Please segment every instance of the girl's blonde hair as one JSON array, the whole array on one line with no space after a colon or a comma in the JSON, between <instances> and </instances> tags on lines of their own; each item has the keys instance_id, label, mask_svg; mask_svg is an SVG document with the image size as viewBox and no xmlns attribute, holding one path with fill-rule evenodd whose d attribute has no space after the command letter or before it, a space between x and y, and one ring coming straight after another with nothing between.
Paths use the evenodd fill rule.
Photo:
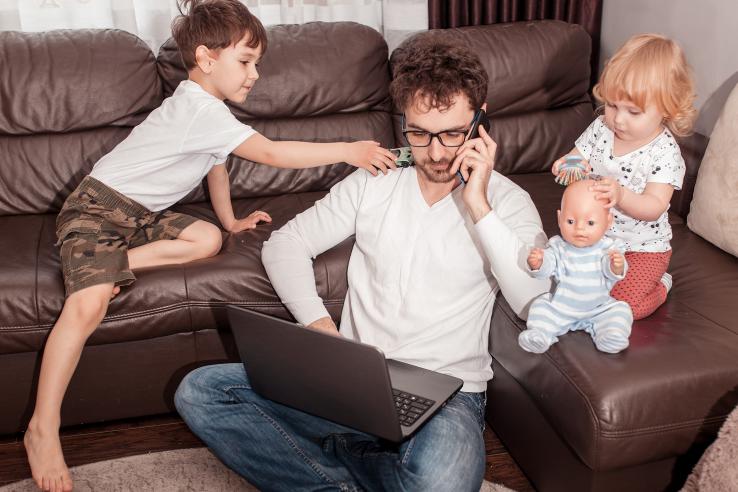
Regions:
<instances>
[{"instance_id":1,"label":"girl's blonde hair","mask_svg":"<svg viewBox=\"0 0 738 492\"><path fill-rule=\"evenodd\" d=\"M691 131L697 112L694 106L695 95L692 72L680 47L673 40L657 34L644 34L634 36L625 43L606 64L599 81L592 90L597 100L604 103L625 100L630 101L643 110L648 103L654 104L664 116L664 123L671 132L678 136L687 136Z\"/></svg>"}]
</instances>

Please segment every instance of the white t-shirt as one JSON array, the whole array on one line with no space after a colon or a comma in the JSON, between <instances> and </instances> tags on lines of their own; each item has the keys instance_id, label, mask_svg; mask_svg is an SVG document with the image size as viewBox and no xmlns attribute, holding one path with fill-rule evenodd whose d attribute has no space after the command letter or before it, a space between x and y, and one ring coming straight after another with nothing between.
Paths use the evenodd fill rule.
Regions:
<instances>
[{"instance_id":1,"label":"white t-shirt","mask_svg":"<svg viewBox=\"0 0 738 492\"><path fill-rule=\"evenodd\" d=\"M604 176L616 178L619 183L634 192L641 194L649 182L669 184L677 190L681 189L686 167L679 147L670 131L666 128L651 142L633 151L621 156L613 156L614 133L603 123L603 117L597 117L576 141L576 146L581 155L589 161L594 173ZM647 252L664 252L670 250L671 229L667 210L655 221L637 220L615 208L612 225L607 234L624 242L626 251Z\"/></svg>"},{"instance_id":2,"label":"white t-shirt","mask_svg":"<svg viewBox=\"0 0 738 492\"><path fill-rule=\"evenodd\" d=\"M428 206L421 193L415 168L409 167L373 177L366 170L358 170L333 187L328 195L273 233L262 249L262 260L276 292L298 321L305 325L329 315L316 289L312 259L354 234L355 241L348 267L348 290L343 308L340 331L343 336L379 347L390 358L458 377L464 381L463 391L483 392L492 373L488 342L491 315L497 293L500 288L513 309L524 317L531 299L550 289L550 279L534 279L527 272L525 264L530 245L542 247L546 240L537 211L528 194L504 176L493 171L488 191L492 211L474 225L463 202L461 186L432 206Z\"/></svg>"},{"instance_id":3,"label":"white t-shirt","mask_svg":"<svg viewBox=\"0 0 738 492\"><path fill-rule=\"evenodd\" d=\"M171 206L197 187L213 166L224 162L231 151L256 132L249 126L238 121L223 102L207 92L196 82L184 80L179 85L172 96L168 98L111 151L97 162L89 175L154 212Z\"/></svg>"}]
</instances>

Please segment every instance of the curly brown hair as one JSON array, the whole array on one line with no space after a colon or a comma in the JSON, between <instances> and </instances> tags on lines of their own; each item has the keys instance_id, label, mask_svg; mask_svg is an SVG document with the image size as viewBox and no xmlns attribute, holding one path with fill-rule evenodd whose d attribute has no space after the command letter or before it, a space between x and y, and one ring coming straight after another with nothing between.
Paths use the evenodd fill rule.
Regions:
<instances>
[{"instance_id":1,"label":"curly brown hair","mask_svg":"<svg viewBox=\"0 0 738 492\"><path fill-rule=\"evenodd\" d=\"M479 108L486 100L489 78L478 56L463 44L428 33L416 36L407 41L393 53L393 79L390 86L390 93L396 107L402 112L412 104L420 105L424 110L435 108L444 110L451 106L455 97L459 94L465 94L473 110Z\"/></svg>"},{"instance_id":2,"label":"curly brown hair","mask_svg":"<svg viewBox=\"0 0 738 492\"><path fill-rule=\"evenodd\" d=\"M203 45L210 49L221 49L236 44L248 33L250 37L247 45L251 48L261 47L262 56L266 51L267 45L266 30L260 21L238 0L179 0L177 4L181 15L177 16L172 23L172 35L179 49L184 65L188 71L196 66L195 50L198 46Z\"/></svg>"}]
</instances>

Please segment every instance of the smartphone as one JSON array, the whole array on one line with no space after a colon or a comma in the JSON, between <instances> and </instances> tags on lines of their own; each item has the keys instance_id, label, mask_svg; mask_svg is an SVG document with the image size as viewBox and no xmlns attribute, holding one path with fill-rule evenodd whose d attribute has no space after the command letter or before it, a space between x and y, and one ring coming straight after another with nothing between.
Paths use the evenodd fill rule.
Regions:
<instances>
[{"instance_id":1,"label":"smartphone","mask_svg":"<svg viewBox=\"0 0 738 492\"><path fill-rule=\"evenodd\" d=\"M479 137L479 126L482 126L488 132L489 132L491 124L489 119L484 109L479 108L475 113L469 132L465 141L475 138ZM466 181L460 171L458 169L456 174L460 180L462 184L466 184Z\"/></svg>"},{"instance_id":2,"label":"smartphone","mask_svg":"<svg viewBox=\"0 0 738 492\"><path fill-rule=\"evenodd\" d=\"M398 148L388 149L397 157L396 166L400 168L408 167L414 165L414 161L411 149L410 147L402 147Z\"/></svg>"}]
</instances>

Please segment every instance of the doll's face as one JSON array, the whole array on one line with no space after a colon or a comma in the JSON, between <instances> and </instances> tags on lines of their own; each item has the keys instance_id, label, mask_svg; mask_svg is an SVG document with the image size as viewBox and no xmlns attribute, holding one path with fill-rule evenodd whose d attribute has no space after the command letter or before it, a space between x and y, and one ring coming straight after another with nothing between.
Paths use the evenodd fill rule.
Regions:
<instances>
[{"instance_id":1,"label":"doll's face","mask_svg":"<svg viewBox=\"0 0 738 492\"><path fill-rule=\"evenodd\" d=\"M583 180L571 184L566 188L562 200L561 208L558 212L558 222L562 238L567 242L577 247L585 247L593 245L600 240L612 223L612 216L608 209L604 207L604 201L596 199L594 191L589 191L589 187L595 183L591 180Z\"/></svg>"}]
</instances>

